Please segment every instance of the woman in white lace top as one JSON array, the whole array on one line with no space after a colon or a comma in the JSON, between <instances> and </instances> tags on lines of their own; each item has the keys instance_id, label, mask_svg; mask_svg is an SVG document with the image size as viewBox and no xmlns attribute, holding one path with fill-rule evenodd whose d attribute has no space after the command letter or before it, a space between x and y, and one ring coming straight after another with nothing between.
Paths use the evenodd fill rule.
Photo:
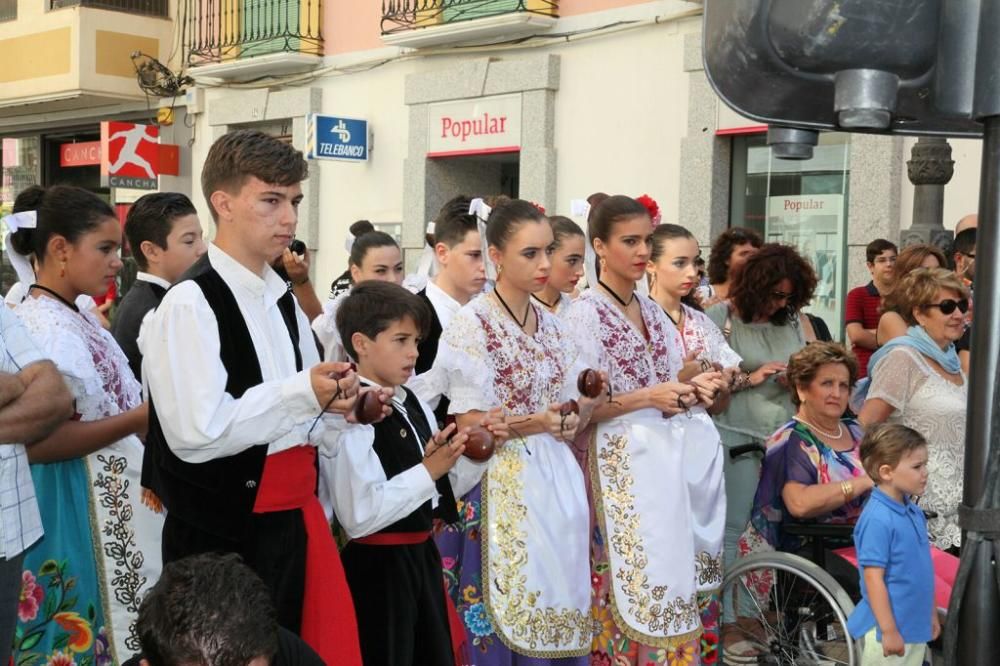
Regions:
<instances>
[{"instance_id":1,"label":"woman in white lace top","mask_svg":"<svg viewBox=\"0 0 1000 666\"><path fill-rule=\"evenodd\" d=\"M958 507L962 499L967 397L967 379L961 368L953 345L964 333L964 315L969 305L967 288L955 274L944 269L922 269L912 271L894 290L899 312L910 326L906 335L894 339L873 355L871 362L871 383L858 419L866 426L887 421L908 426L922 434L929 443L929 477L926 491L919 505L938 514L928 522L932 543L942 549L960 546L961 530L958 524Z\"/></svg>"},{"instance_id":2,"label":"woman in white lace top","mask_svg":"<svg viewBox=\"0 0 1000 666\"><path fill-rule=\"evenodd\" d=\"M53 661L69 649L78 663L118 663L140 649L134 623L143 594L159 578L162 517L144 505L140 479L143 446L136 434L147 430L147 410L139 386L119 345L90 312L81 311L74 302L81 294L99 295L120 268L121 227L111 208L97 196L80 188L56 186L40 192L34 203L37 227L17 230L12 239L13 250L22 254L33 250L38 260L36 281L15 310L40 347L56 365L76 400L75 417L58 428L50 437L32 446L28 453L41 510L45 534L25 559L21 597L38 601L21 608L14 652L17 663Z\"/></svg>"}]
</instances>

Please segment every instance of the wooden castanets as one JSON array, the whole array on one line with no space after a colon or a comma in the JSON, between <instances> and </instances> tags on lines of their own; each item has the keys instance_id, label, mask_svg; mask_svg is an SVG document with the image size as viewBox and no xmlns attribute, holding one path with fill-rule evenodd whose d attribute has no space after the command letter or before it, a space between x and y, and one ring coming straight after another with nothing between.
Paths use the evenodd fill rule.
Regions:
<instances>
[{"instance_id":1,"label":"wooden castanets","mask_svg":"<svg viewBox=\"0 0 1000 666\"><path fill-rule=\"evenodd\" d=\"M476 426L469 429L463 455L477 462L483 462L490 459L495 451L495 443L492 434L486 429L482 427Z\"/></svg>"},{"instance_id":2,"label":"wooden castanets","mask_svg":"<svg viewBox=\"0 0 1000 666\"><path fill-rule=\"evenodd\" d=\"M360 393L355 404L354 411L354 415L355 419L358 423L366 425L371 424L379 420L382 415L382 403L379 398L379 391L365 391Z\"/></svg>"},{"instance_id":3,"label":"wooden castanets","mask_svg":"<svg viewBox=\"0 0 1000 666\"><path fill-rule=\"evenodd\" d=\"M591 399L599 397L604 389L603 382L599 372L593 369L586 369L579 374L577 382L577 389L581 395Z\"/></svg>"}]
</instances>

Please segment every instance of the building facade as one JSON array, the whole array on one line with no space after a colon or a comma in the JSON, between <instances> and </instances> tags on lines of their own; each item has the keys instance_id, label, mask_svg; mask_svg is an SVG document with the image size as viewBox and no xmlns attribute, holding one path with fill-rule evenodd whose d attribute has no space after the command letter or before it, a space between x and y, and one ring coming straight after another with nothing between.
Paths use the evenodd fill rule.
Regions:
<instances>
[{"instance_id":1,"label":"building facade","mask_svg":"<svg viewBox=\"0 0 1000 666\"><path fill-rule=\"evenodd\" d=\"M898 239L912 217L913 188L905 174L911 139L830 133L823 136L811 160L796 163L774 159L764 140L763 127L728 110L712 91L701 65L701 3L677 0L171 0L164 15L152 17L79 5L29 10L29 0L0 0L0 5L17 3L18 18L0 24L0 41L53 39L50 26L69 24L69 70L58 75L26 64L15 87L0 86L0 137L4 137L4 170L22 169L21 143L8 159L7 139L44 141L59 128L83 127L94 120L148 117L150 107L122 59L125 50L155 50L159 61L194 80L183 97L153 100L152 107L173 106L176 122L162 134L182 147L182 175L159 184L191 194L206 221L210 218L196 177L212 140L234 127L257 127L308 151L310 144L338 139L317 135L314 114L367 121L367 160L311 158L298 234L314 252L313 275L320 291L344 270L347 226L361 217L398 236L412 268L422 245L425 227L442 203L455 194L507 194L538 202L550 213L568 214L570 201L598 191L653 196L667 219L688 227L704 245L730 225L751 226L770 239L796 243L815 264L822 283L813 309L838 323L846 290L865 281L864 246L875 237ZM977 208L979 143L953 140L955 175L945 192L945 225ZM140 48L116 36L114 53L82 44L107 44L107 31L146 40ZM158 0L103 0L102 4L155 5ZM43 165L33 172L40 183L54 181ZM22 170L16 185L6 186L3 202L27 178ZM89 103L99 91L103 105Z\"/></svg>"}]
</instances>

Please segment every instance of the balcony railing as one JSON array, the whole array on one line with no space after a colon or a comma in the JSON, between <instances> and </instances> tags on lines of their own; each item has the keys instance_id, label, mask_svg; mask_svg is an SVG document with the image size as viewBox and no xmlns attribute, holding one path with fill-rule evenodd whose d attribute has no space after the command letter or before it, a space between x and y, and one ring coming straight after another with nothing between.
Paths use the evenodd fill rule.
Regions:
<instances>
[{"instance_id":1,"label":"balcony railing","mask_svg":"<svg viewBox=\"0 0 1000 666\"><path fill-rule=\"evenodd\" d=\"M275 53L301 53L319 55L323 54L322 24L322 0L182 0L186 4L183 25L187 64L193 65L222 62Z\"/></svg>"},{"instance_id":2,"label":"balcony railing","mask_svg":"<svg viewBox=\"0 0 1000 666\"><path fill-rule=\"evenodd\" d=\"M0 21L6 21L15 20L17 17L17 0L0 0Z\"/></svg>"},{"instance_id":3,"label":"balcony railing","mask_svg":"<svg viewBox=\"0 0 1000 666\"><path fill-rule=\"evenodd\" d=\"M58 9L73 6L81 6L140 15L159 17L169 17L169 0L50 0L50 9Z\"/></svg>"},{"instance_id":4,"label":"balcony railing","mask_svg":"<svg viewBox=\"0 0 1000 666\"><path fill-rule=\"evenodd\" d=\"M556 17L558 13L558 0L383 0L381 28L383 36L443 24L448 24L514 13L525 13Z\"/></svg>"}]
</instances>

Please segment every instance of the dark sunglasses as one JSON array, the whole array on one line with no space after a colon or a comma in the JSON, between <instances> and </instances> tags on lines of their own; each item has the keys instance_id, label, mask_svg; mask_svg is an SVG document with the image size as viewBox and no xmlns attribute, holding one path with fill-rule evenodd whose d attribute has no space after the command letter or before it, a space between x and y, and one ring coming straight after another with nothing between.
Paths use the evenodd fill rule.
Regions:
<instances>
[{"instance_id":1,"label":"dark sunglasses","mask_svg":"<svg viewBox=\"0 0 1000 666\"><path fill-rule=\"evenodd\" d=\"M969 301L966 297L960 300L948 299L944 300L939 303L928 304L926 307L930 308L933 307L940 309L941 313L946 316L950 315L957 309L964 314L968 312L969 308Z\"/></svg>"}]
</instances>

